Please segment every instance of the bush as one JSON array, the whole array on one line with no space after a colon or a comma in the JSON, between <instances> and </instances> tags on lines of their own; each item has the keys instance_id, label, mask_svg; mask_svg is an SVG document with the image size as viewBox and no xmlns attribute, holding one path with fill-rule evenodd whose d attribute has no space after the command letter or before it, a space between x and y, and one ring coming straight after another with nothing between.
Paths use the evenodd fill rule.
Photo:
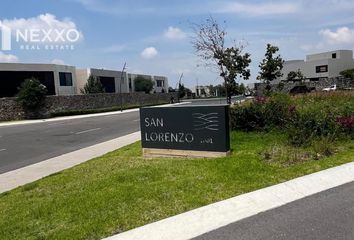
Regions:
<instances>
[{"instance_id":1,"label":"bush","mask_svg":"<svg viewBox=\"0 0 354 240\"><path fill-rule=\"evenodd\" d=\"M144 92L148 94L149 93L152 91L154 84L152 80L147 78L141 77L143 76L139 76L135 78L134 83L135 87L135 91L140 92Z\"/></svg>"},{"instance_id":2,"label":"bush","mask_svg":"<svg viewBox=\"0 0 354 240\"><path fill-rule=\"evenodd\" d=\"M314 141L325 138L328 141L333 141L338 138L349 136L354 138L354 93L337 92L333 93L309 94L305 96L292 97L282 94L274 94L269 97L258 97L253 102L232 108L230 112L231 129L235 130L252 131L256 130L260 131L276 129L287 132L289 142L294 145L301 146L310 144Z\"/></svg>"},{"instance_id":3,"label":"bush","mask_svg":"<svg viewBox=\"0 0 354 240\"><path fill-rule=\"evenodd\" d=\"M30 111L35 111L43 105L47 91L47 87L40 83L40 81L34 78L30 78L32 79L26 79L21 85L18 89L17 99L20 104L22 105L25 110Z\"/></svg>"},{"instance_id":4,"label":"bush","mask_svg":"<svg viewBox=\"0 0 354 240\"><path fill-rule=\"evenodd\" d=\"M277 128L287 123L294 113L296 109L293 104L290 97L284 94L275 94L268 98L264 97L257 97L254 102L247 105L243 105L237 106L231 109L230 120L231 118L231 128L235 130L244 130L248 131L259 130L265 130L273 128Z\"/></svg>"}]
</instances>

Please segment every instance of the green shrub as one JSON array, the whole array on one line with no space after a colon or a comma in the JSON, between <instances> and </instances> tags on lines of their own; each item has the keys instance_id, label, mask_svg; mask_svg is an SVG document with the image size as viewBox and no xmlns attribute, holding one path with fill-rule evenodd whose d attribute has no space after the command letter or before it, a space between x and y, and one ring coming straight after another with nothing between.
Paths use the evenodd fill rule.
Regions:
<instances>
[{"instance_id":1,"label":"green shrub","mask_svg":"<svg viewBox=\"0 0 354 240\"><path fill-rule=\"evenodd\" d=\"M287 133L289 142L294 145L301 146L306 146L316 140L324 138L329 141L333 141L339 138L350 136L354 139L354 93L337 92L335 93L318 93L301 96L292 97L282 94L274 94L268 98L260 97L256 98L253 102L232 108L230 112L231 126L232 130L254 131L278 129Z\"/></svg>"},{"instance_id":2,"label":"green shrub","mask_svg":"<svg viewBox=\"0 0 354 240\"><path fill-rule=\"evenodd\" d=\"M27 79L22 83L18 89L17 99L20 104L22 105L25 110L30 111L35 111L43 105L47 91L47 88L36 79L34 78L30 78L32 79Z\"/></svg>"}]
</instances>

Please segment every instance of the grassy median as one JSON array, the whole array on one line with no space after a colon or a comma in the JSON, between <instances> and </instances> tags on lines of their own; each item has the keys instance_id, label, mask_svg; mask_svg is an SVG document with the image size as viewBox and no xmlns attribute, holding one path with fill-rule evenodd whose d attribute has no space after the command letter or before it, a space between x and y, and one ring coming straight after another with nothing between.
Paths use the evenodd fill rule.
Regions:
<instances>
[{"instance_id":1,"label":"grassy median","mask_svg":"<svg viewBox=\"0 0 354 240\"><path fill-rule=\"evenodd\" d=\"M354 145L352 140L340 142L335 146L338 150L334 155L317 160L308 159L289 164L273 161L268 157L264 157L272 146L280 146L285 142L286 136L280 133L250 133L232 132L231 136L233 152L231 156L226 158L185 160L181 159L141 159L141 152L140 143L136 143L85 163L73 168L45 178L41 180L0 195L0 235L2 239L98 239L118 233L180 213L214 202L282 182L290 179L344 163L354 161ZM311 151L308 149L299 149L299 151Z\"/></svg>"}]
</instances>

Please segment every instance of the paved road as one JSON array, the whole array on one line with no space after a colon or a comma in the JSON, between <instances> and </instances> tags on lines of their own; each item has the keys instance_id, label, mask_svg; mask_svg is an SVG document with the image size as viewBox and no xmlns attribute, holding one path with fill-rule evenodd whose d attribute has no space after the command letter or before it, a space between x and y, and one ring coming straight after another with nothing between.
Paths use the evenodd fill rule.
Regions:
<instances>
[{"instance_id":1,"label":"paved road","mask_svg":"<svg viewBox=\"0 0 354 240\"><path fill-rule=\"evenodd\" d=\"M282 207L259 214L195 238L194 240L273 240L279 239L284 240L354 240L354 182L348 184L293 202Z\"/></svg>"},{"instance_id":2,"label":"paved road","mask_svg":"<svg viewBox=\"0 0 354 240\"><path fill-rule=\"evenodd\" d=\"M24 125L0 127L0 173L2 173L19 168L70 152L102 142L110 140L134 132L139 131L139 112L132 112L121 114L60 121L39 123Z\"/></svg>"},{"instance_id":3,"label":"paved road","mask_svg":"<svg viewBox=\"0 0 354 240\"><path fill-rule=\"evenodd\" d=\"M210 99L190 99L180 101L182 102L189 102L188 106L189 105L202 105L213 104L211 105L218 104L226 104L226 100L225 98L221 98L215 99L216 98L212 98ZM241 100L243 100L246 98L243 96L236 96L232 97L232 103L234 103Z\"/></svg>"}]
</instances>

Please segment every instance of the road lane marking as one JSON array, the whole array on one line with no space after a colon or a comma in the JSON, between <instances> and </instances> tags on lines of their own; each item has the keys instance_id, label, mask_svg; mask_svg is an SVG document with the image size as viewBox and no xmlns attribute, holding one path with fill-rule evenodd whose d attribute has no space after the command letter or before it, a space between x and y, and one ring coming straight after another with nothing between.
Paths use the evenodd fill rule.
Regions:
<instances>
[{"instance_id":1,"label":"road lane marking","mask_svg":"<svg viewBox=\"0 0 354 240\"><path fill-rule=\"evenodd\" d=\"M96 131L102 129L100 128L94 128L96 129L91 129L79 132L75 133L77 135L90 132Z\"/></svg>"},{"instance_id":2,"label":"road lane marking","mask_svg":"<svg viewBox=\"0 0 354 240\"><path fill-rule=\"evenodd\" d=\"M48 126L53 126L57 125L66 124L61 122L60 123L56 123L48 124Z\"/></svg>"},{"instance_id":3,"label":"road lane marking","mask_svg":"<svg viewBox=\"0 0 354 240\"><path fill-rule=\"evenodd\" d=\"M141 120L139 119L135 119L137 120L133 120L133 122L137 122Z\"/></svg>"},{"instance_id":4,"label":"road lane marking","mask_svg":"<svg viewBox=\"0 0 354 240\"><path fill-rule=\"evenodd\" d=\"M0 152L8 150L6 149L0 149Z\"/></svg>"}]
</instances>

